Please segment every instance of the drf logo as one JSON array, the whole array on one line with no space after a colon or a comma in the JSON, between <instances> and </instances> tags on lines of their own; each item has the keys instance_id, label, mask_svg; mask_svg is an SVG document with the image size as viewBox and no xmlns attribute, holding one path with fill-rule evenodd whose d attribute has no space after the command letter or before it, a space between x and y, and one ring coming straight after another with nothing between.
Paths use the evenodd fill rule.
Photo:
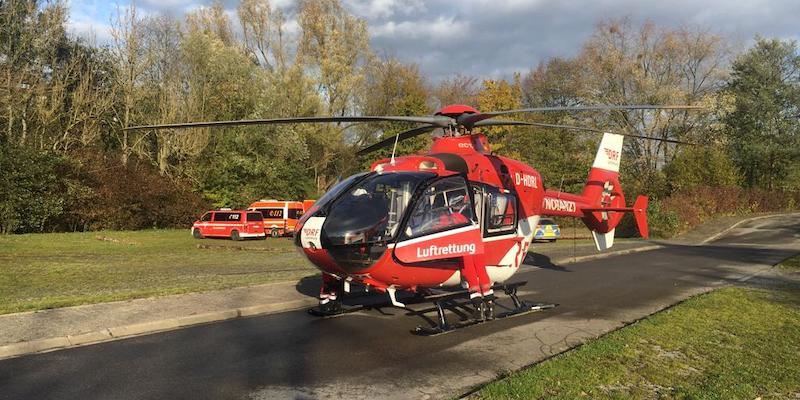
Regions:
<instances>
[{"instance_id":1,"label":"drf logo","mask_svg":"<svg viewBox=\"0 0 800 400\"><path fill-rule=\"evenodd\" d=\"M612 149L604 148L604 150L607 156L611 161L618 162L619 160L620 152Z\"/></svg>"},{"instance_id":2,"label":"drf logo","mask_svg":"<svg viewBox=\"0 0 800 400\"><path fill-rule=\"evenodd\" d=\"M517 186L522 185L533 188L537 188L537 178L536 176L523 173L515 173L515 181Z\"/></svg>"},{"instance_id":3,"label":"drf logo","mask_svg":"<svg viewBox=\"0 0 800 400\"><path fill-rule=\"evenodd\" d=\"M460 148L469 149L473 148L472 144L468 143L461 142L456 145Z\"/></svg>"},{"instance_id":4,"label":"drf logo","mask_svg":"<svg viewBox=\"0 0 800 400\"><path fill-rule=\"evenodd\" d=\"M316 237L320 235L320 229L316 228L305 228L307 229L303 229L303 234L309 237Z\"/></svg>"}]
</instances>

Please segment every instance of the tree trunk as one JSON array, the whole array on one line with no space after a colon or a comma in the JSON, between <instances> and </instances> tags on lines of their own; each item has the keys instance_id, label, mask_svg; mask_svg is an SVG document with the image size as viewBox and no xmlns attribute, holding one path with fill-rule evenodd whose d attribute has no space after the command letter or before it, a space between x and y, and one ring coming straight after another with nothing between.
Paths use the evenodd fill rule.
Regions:
<instances>
[{"instance_id":1,"label":"tree trunk","mask_svg":"<svg viewBox=\"0 0 800 400\"><path fill-rule=\"evenodd\" d=\"M11 67L7 71L7 84L6 84L9 96L8 97L8 116L7 135L6 140L11 143L12 137L13 115L13 97L12 82Z\"/></svg>"},{"instance_id":2,"label":"tree trunk","mask_svg":"<svg viewBox=\"0 0 800 400\"><path fill-rule=\"evenodd\" d=\"M159 174L162 176L167 176L169 149L168 151L169 144L167 139L158 149L158 157L157 164L158 162Z\"/></svg>"},{"instance_id":3,"label":"tree trunk","mask_svg":"<svg viewBox=\"0 0 800 400\"><path fill-rule=\"evenodd\" d=\"M127 145L128 139L128 132L127 130L123 130L123 140L121 156L121 162L123 166L127 166L129 155L129 150Z\"/></svg>"},{"instance_id":4,"label":"tree trunk","mask_svg":"<svg viewBox=\"0 0 800 400\"><path fill-rule=\"evenodd\" d=\"M21 120L22 128L20 142L20 146L24 146L26 144L27 138L27 123L25 117L23 116ZM35 139L34 141L34 147L35 145Z\"/></svg>"}]
</instances>

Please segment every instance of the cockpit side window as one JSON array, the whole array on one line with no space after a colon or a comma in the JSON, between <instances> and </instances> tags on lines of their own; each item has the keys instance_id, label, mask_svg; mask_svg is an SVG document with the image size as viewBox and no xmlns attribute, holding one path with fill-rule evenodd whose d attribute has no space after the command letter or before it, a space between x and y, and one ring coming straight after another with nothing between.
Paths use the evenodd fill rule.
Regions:
<instances>
[{"instance_id":1,"label":"cockpit side window","mask_svg":"<svg viewBox=\"0 0 800 400\"><path fill-rule=\"evenodd\" d=\"M469 225L475 223L476 219L466 182L462 177L450 177L436 181L423 191L408 219L404 233L403 238L408 239Z\"/></svg>"},{"instance_id":2,"label":"cockpit side window","mask_svg":"<svg viewBox=\"0 0 800 400\"><path fill-rule=\"evenodd\" d=\"M486 215L485 232L488 236L514 232L516 230L517 214L517 204L516 197L510 193L501 193L497 191L491 191L488 197L488 201L486 207Z\"/></svg>"}]
</instances>

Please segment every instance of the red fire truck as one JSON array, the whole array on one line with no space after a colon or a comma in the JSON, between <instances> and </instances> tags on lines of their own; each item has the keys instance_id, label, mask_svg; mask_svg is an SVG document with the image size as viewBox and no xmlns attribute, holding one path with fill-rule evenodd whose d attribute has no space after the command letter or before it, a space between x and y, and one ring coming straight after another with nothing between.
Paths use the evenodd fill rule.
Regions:
<instances>
[{"instance_id":1,"label":"red fire truck","mask_svg":"<svg viewBox=\"0 0 800 400\"><path fill-rule=\"evenodd\" d=\"M194 222L192 228L192 234L195 238L212 237L228 237L234 240L241 240L245 238L255 238L266 239L266 234L264 228L264 221L261 213L243 210L235 210L223 208L218 210L209 211L202 215L200 219Z\"/></svg>"},{"instance_id":2,"label":"red fire truck","mask_svg":"<svg viewBox=\"0 0 800 400\"><path fill-rule=\"evenodd\" d=\"M294 233L296 224L303 214L314 204L314 200L294 201L272 200L260 200L251 204L247 209L253 211L260 211L263 216L264 222L264 231L272 237L278 237L286 235L290 235Z\"/></svg>"}]
</instances>

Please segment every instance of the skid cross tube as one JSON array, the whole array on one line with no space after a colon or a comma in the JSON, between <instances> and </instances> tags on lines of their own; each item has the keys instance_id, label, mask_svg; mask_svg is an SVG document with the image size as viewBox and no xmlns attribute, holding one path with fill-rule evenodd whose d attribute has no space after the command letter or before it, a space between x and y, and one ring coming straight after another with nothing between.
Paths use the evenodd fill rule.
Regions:
<instances>
[{"instance_id":1,"label":"skid cross tube","mask_svg":"<svg viewBox=\"0 0 800 400\"><path fill-rule=\"evenodd\" d=\"M556 307L556 304L544 303L530 303L520 300L518 296L518 288L528 282L515 282L517 283L495 285L492 290L501 291L511 299L513 306L508 306L496 301L493 295L485 301L475 302L469 300L467 291L448 292L421 297L420 302L428 301L433 303L433 307L428 307L417 310L406 307L407 313L421 318L430 326L417 326L411 333L423 336L432 336L446 333L470 326L488 322L494 319L502 319ZM446 310L452 313L460 319L454 323L447 320ZM504 311L494 315L494 306L498 307ZM430 317L425 314L436 312L436 319Z\"/></svg>"}]
</instances>

